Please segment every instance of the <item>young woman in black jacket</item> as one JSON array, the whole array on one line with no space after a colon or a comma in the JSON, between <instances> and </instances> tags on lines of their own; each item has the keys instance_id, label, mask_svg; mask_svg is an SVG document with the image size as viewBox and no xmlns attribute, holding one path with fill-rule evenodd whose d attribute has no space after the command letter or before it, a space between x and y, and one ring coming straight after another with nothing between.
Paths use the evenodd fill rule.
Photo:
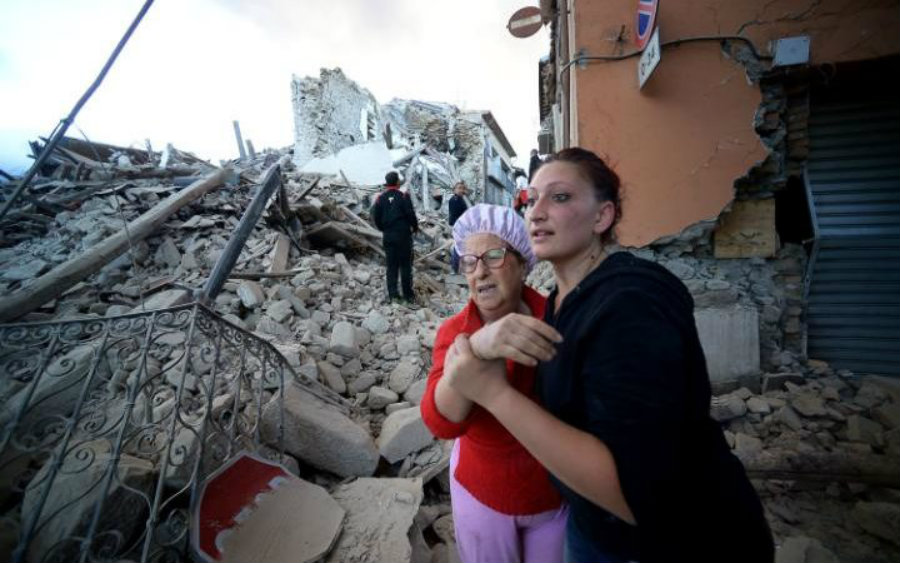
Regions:
<instances>
[{"instance_id":1,"label":"young woman in black jacket","mask_svg":"<svg viewBox=\"0 0 900 563\"><path fill-rule=\"evenodd\" d=\"M693 317L693 300L684 285L663 267L624 252L609 253L614 227L621 215L618 177L601 158L583 149L569 148L547 158L529 186L528 228L535 255L552 263L557 285L550 295L544 320L564 336L553 360L538 365L538 405L508 385L497 366L476 357L464 336L458 337L445 361L462 363L450 385L489 411L551 472L553 481L571 505L566 540L566 560L572 563L637 561L651 563L720 561L766 563L774 560L774 547L762 506L739 461L732 455L719 426L709 416L711 391L705 361Z\"/></svg>"}]
</instances>

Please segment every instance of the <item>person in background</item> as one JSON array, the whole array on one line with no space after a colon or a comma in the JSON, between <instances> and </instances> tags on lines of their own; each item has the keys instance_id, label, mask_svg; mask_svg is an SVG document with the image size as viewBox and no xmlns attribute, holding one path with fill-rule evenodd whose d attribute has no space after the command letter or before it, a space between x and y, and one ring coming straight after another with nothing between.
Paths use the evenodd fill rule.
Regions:
<instances>
[{"instance_id":1,"label":"person in background","mask_svg":"<svg viewBox=\"0 0 900 563\"><path fill-rule=\"evenodd\" d=\"M497 362L512 387L533 398L534 366L538 360L550 360L558 334L541 320L546 300L523 282L534 262L523 220L510 208L479 203L466 211L453 227L454 244L461 254L460 265L468 283L471 299L461 312L444 322L438 330L433 350L433 363L420 407L424 423L438 438L455 439L450 462L451 501L458 550L462 563L545 563L561 561L567 510L549 480L546 470L485 410L465 398L447 384L455 373L445 368L445 354L458 335L466 334L480 357Z\"/></svg>"},{"instance_id":2,"label":"person in background","mask_svg":"<svg viewBox=\"0 0 900 563\"><path fill-rule=\"evenodd\" d=\"M459 181L454 187L452 195L448 203L448 221L450 226L453 227L460 216L465 212L468 207L465 197L467 190L465 182ZM459 274L459 256L454 245L451 251L451 265L454 274Z\"/></svg>"},{"instance_id":3,"label":"person in background","mask_svg":"<svg viewBox=\"0 0 900 563\"><path fill-rule=\"evenodd\" d=\"M594 152L570 147L550 156L530 182L527 218L532 248L537 258L551 262L557 286L548 297L544 320L564 337L551 360L541 359L536 387L540 403L509 382L502 361L486 359L472 337L458 336L442 364L448 386L492 415L550 472L554 483L569 504L565 560L572 563L638 561L642 563L711 562L771 563L774 559L773 541L760 501L739 460L731 452L720 427L710 416L711 386L693 315L693 299L684 284L664 267L626 252L615 252L613 230L621 215L618 176Z\"/></svg>"},{"instance_id":4,"label":"person in background","mask_svg":"<svg viewBox=\"0 0 900 563\"><path fill-rule=\"evenodd\" d=\"M541 165L543 161L540 157L537 149L532 149L529 163L528 182L531 183L537 170Z\"/></svg>"},{"instance_id":5,"label":"person in background","mask_svg":"<svg viewBox=\"0 0 900 563\"><path fill-rule=\"evenodd\" d=\"M527 191L528 181L525 175L524 171L517 169L515 174L516 196L514 203L514 208L520 216L524 217L524 213L527 206Z\"/></svg>"},{"instance_id":6,"label":"person in background","mask_svg":"<svg viewBox=\"0 0 900 563\"><path fill-rule=\"evenodd\" d=\"M386 265L386 282L389 301L400 301L400 294L397 287L398 273L402 283L403 300L412 305L415 301L412 277L412 234L418 231L418 221L409 194L399 191L399 176L397 172L391 171L385 175L385 190L378 195L371 211L373 220L377 228L382 231Z\"/></svg>"}]
</instances>

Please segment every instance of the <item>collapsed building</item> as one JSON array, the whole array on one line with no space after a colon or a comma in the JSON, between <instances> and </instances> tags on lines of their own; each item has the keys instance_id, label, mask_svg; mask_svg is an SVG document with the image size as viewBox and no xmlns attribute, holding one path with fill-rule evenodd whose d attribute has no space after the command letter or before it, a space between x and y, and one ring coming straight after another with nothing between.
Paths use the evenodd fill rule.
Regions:
<instances>
[{"instance_id":1,"label":"collapsed building","mask_svg":"<svg viewBox=\"0 0 900 563\"><path fill-rule=\"evenodd\" d=\"M225 558L263 559L248 531L277 525L265 498L289 509L291 529L278 544L302 561L452 562L456 556L448 493L449 444L432 438L418 411L437 327L467 301L464 280L449 273L445 257L449 236L444 213L425 201L460 177L477 189L479 173L488 175L485 125L444 104L395 101L380 107L333 71L323 71L322 80L338 91L354 93L358 108L334 114L344 125L330 123L327 103L305 98L301 112L320 134L299 138L292 150L271 150L218 167L175 149L160 152L69 141L60 145L25 197L0 223L0 496L3 500L0 554L10 561L131 560L206 560L209 547L198 537L211 526L202 517L206 487L229 472L244 451L287 468L283 485L261 493L256 520L246 520L220 542ZM789 369L759 369L745 387L721 389L710 410L760 491L783 561L894 561L898 555L900 391L895 381L792 357ZM380 184L357 179L384 163L405 169L409 192L417 194L422 228L415 241L415 280L420 309L385 303L380 234L367 222L368 203ZM357 168L337 157L349 149L373 158ZM546 264L531 279L538 287L550 284ZM383 146L390 160L374 158L372 144ZM307 170L332 158L332 172ZM5 198L16 180L0 187Z\"/></svg>"},{"instance_id":2,"label":"collapsed building","mask_svg":"<svg viewBox=\"0 0 900 563\"><path fill-rule=\"evenodd\" d=\"M464 181L469 186L471 201L510 205L515 195L514 169L511 160L516 154L490 111L462 111L451 104L395 99L381 106L367 90L347 78L340 69L322 69L319 77L293 78L292 95L294 107L294 163L303 170L338 173L343 165L347 177L361 183L381 184L386 171L398 168L405 176L404 184L417 209L446 209L446 202L455 182Z\"/></svg>"}]
</instances>

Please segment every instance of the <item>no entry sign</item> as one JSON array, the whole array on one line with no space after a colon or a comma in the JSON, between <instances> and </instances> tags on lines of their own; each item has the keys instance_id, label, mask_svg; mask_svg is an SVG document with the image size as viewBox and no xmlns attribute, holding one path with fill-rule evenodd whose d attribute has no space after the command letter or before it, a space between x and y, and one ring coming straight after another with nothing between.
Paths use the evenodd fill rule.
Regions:
<instances>
[{"instance_id":1,"label":"no entry sign","mask_svg":"<svg viewBox=\"0 0 900 563\"><path fill-rule=\"evenodd\" d=\"M517 10L510 18L507 28L513 36L520 38L528 37L536 33L543 25L540 7L528 6Z\"/></svg>"}]
</instances>

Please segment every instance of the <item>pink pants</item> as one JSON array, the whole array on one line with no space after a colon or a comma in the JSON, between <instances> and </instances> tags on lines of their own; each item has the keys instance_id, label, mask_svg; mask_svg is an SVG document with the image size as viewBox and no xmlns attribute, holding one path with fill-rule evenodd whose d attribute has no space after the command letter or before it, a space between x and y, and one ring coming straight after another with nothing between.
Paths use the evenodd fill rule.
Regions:
<instances>
[{"instance_id":1,"label":"pink pants","mask_svg":"<svg viewBox=\"0 0 900 563\"><path fill-rule=\"evenodd\" d=\"M450 470L451 501L456 539L461 563L549 563L562 562L568 508L564 505L560 508L535 514L518 516L501 513L485 505L472 496L454 477L459 455L459 443L457 440L451 453Z\"/></svg>"}]
</instances>

